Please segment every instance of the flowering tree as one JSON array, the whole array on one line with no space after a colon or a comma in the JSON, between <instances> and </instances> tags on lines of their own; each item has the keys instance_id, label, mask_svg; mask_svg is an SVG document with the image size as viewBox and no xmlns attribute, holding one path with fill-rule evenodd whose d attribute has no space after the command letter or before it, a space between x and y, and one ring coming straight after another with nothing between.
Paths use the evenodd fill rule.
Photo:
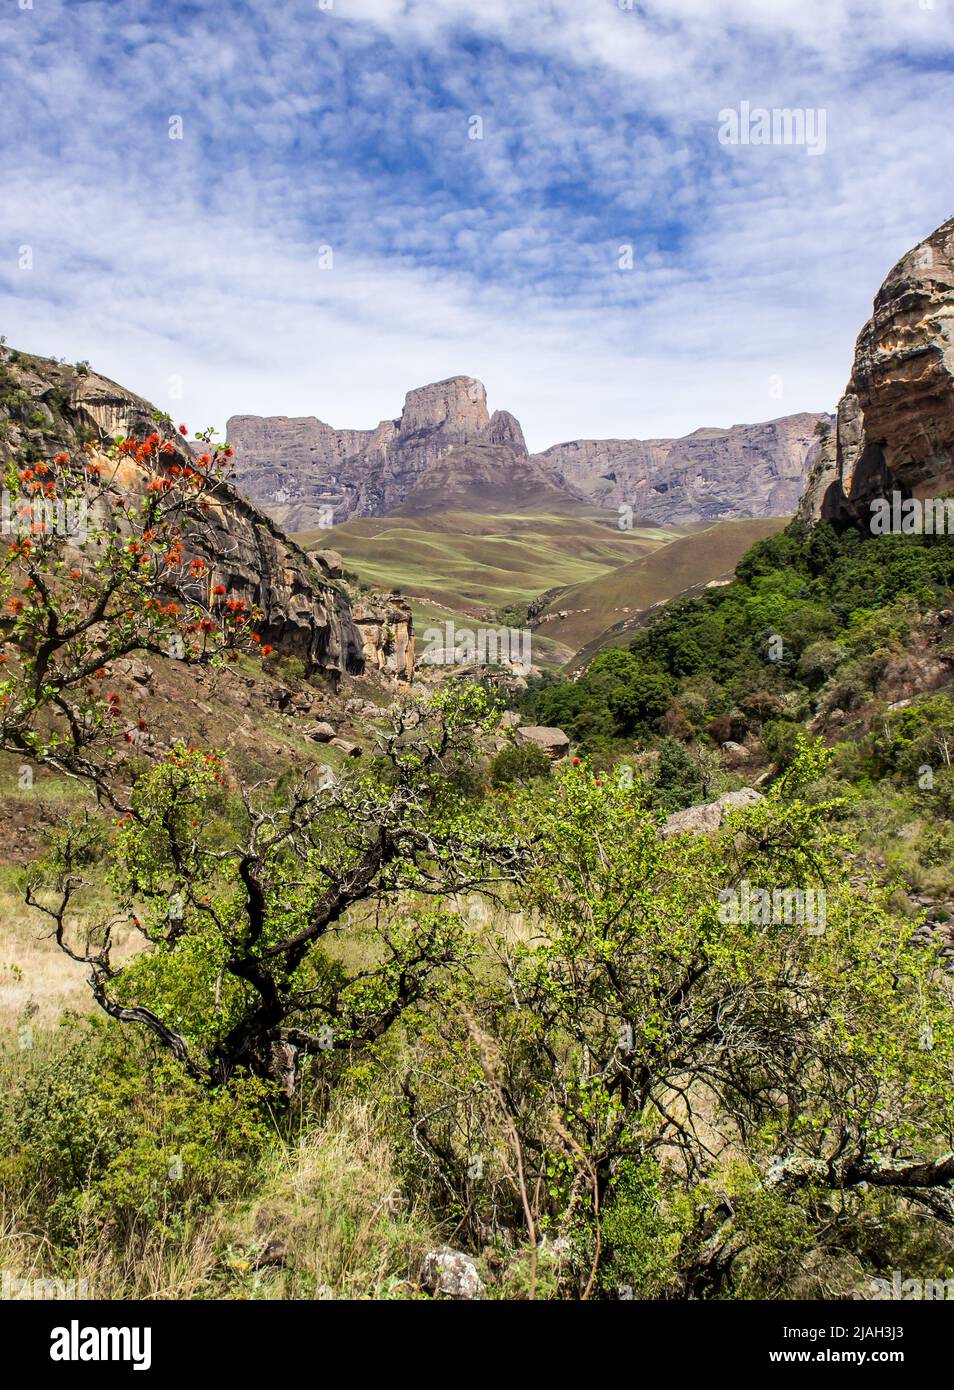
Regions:
<instances>
[{"instance_id":1,"label":"flowering tree","mask_svg":"<svg viewBox=\"0 0 954 1390\"><path fill-rule=\"evenodd\" d=\"M88 780L119 815L110 833L101 822L83 820L58 832L50 859L30 872L26 900L53 921L55 940L73 960L86 964L95 1001L114 1019L143 1025L168 1046L191 1075L215 1087L243 1068L293 1091L301 1056L373 1043L412 1004L426 998L469 950L462 922L454 911L420 904L512 872L520 854L480 811L464 816L447 777L457 760L472 753L472 731L489 713L480 691L457 691L396 710L376 764L367 774L331 782L305 767L288 801L277 806L267 791L229 784L220 754L179 745L158 750L131 789L119 785L114 764L122 739L148 750L146 727L129 723L109 678L112 663L138 651L221 665L250 652L269 655L254 626L261 615L246 598L228 593L213 564L196 553L230 450L211 448L193 461L160 429L141 440L120 440L106 451L92 447L7 474L18 526L1 569L5 677L0 685L0 746ZM348 971L334 953L335 940L354 927L353 909L391 901L363 943L362 967ZM89 867L106 853L110 860L115 912L95 919L84 901ZM132 926L147 949L117 964L113 947L117 925Z\"/></svg>"},{"instance_id":2,"label":"flowering tree","mask_svg":"<svg viewBox=\"0 0 954 1390\"><path fill-rule=\"evenodd\" d=\"M158 429L143 440L121 439L105 449L94 445L19 469L11 463L4 479L4 529L11 537L0 565L0 664L0 746L92 779L101 791L109 787L111 754L118 738L141 743L144 730L125 721L120 696L110 689L110 663L139 650L199 662L235 661L243 651L271 652L253 628L261 615L245 598L230 594L210 563L195 554L232 450L212 444L192 462L165 417L157 417Z\"/></svg>"}]
</instances>

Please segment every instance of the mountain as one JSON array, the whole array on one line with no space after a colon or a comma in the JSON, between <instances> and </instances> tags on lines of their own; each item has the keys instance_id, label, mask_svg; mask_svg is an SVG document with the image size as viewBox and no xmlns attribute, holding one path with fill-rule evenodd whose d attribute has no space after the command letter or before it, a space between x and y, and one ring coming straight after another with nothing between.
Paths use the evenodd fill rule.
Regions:
<instances>
[{"instance_id":1,"label":"mountain","mask_svg":"<svg viewBox=\"0 0 954 1390\"><path fill-rule=\"evenodd\" d=\"M805 412L759 424L735 425L727 429L703 428L679 439L631 440L580 440L554 446L538 456L540 463L577 494L606 507L630 506L637 517L648 522L679 524L739 517L762 518L789 515L794 511L819 448L818 426L830 426L832 416Z\"/></svg>"},{"instance_id":2,"label":"mountain","mask_svg":"<svg viewBox=\"0 0 954 1390\"><path fill-rule=\"evenodd\" d=\"M929 498L954 491L954 219L950 219L895 264L875 298L872 315L857 339L851 378L837 409L836 425L813 468L798 514L808 523L824 518L835 521L868 523L871 499L899 492L905 497Z\"/></svg>"},{"instance_id":3,"label":"mountain","mask_svg":"<svg viewBox=\"0 0 954 1390\"><path fill-rule=\"evenodd\" d=\"M381 516L409 506L421 511L441 502L448 484L457 497L473 493L473 504L549 505L556 495L608 508L631 507L635 517L653 524L683 524L728 518L788 515L794 509L817 451L816 427L832 422L827 414L802 414L754 425L737 425L727 429L701 429L681 440L575 440L529 456L519 422L507 411L488 412L485 387L472 377L458 376L408 392L401 415L370 430L338 430L313 417L232 416L226 434L236 453L236 478L243 491L289 529L296 531L341 524L354 517Z\"/></svg>"},{"instance_id":4,"label":"mountain","mask_svg":"<svg viewBox=\"0 0 954 1390\"><path fill-rule=\"evenodd\" d=\"M227 482L218 488L206 535L193 547L235 597L243 597L263 610L262 636L276 651L302 659L307 670L321 669L336 677L361 674L370 655L374 666L381 664L371 649L388 621L387 615L366 607L361 624L356 620L348 591L318 558L310 557L268 517ZM145 437L154 429L154 409L147 401L93 371L5 348L0 350L0 467L10 461L27 464L65 450L74 451L87 440L107 440L116 436ZM129 489L136 491L145 481L129 463ZM184 439L176 445L181 463L193 461Z\"/></svg>"},{"instance_id":5,"label":"mountain","mask_svg":"<svg viewBox=\"0 0 954 1390\"><path fill-rule=\"evenodd\" d=\"M528 454L519 423L506 412L488 413L485 387L473 378L457 376L407 392L401 417L383 421L373 430L337 430L314 418L234 416L227 422L227 437L236 455L236 478L243 490L294 531L340 523L354 516L384 515L403 503L429 468L456 446L478 444L504 449L503 462Z\"/></svg>"}]
</instances>

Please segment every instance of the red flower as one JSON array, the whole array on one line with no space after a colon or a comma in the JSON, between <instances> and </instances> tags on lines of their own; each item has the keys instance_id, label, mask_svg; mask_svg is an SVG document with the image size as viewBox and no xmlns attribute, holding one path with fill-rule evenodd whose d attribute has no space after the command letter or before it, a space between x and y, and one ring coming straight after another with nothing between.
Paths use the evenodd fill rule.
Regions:
<instances>
[{"instance_id":1,"label":"red flower","mask_svg":"<svg viewBox=\"0 0 954 1390\"><path fill-rule=\"evenodd\" d=\"M221 596L225 595L226 591L226 587L222 584L214 585L212 592L214 595Z\"/></svg>"},{"instance_id":2,"label":"red flower","mask_svg":"<svg viewBox=\"0 0 954 1390\"><path fill-rule=\"evenodd\" d=\"M580 765L581 760L577 757L572 758L572 766L576 766Z\"/></svg>"},{"instance_id":3,"label":"red flower","mask_svg":"<svg viewBox=\"0 0 954 1390\"><path fill-rule=\"evenodd\" d=\"M186 436L188 433L188 427L184 424L180 424L178 428L181 435Z\"/></svg>"},{"instance_id":4,"label":"red flower","mask_svg":"<svg viewBox=\"0 0 954 1390\"><path fill-rule=\"evenodd\" d=\"M270 644L266 644L261 647L261 654L263 658L269 656L273 652L273 648Z\"/></svg>"},{"instance_id":5,"label":"red flower","mask_svg":"<svg viewBox=\"0 0 954 1390\"><path fill-rule=\"evenodd\" d=\"M65 453L62 453L54 456L53 462L57 464L61 464L69 462L69 455Z\"/></svg>"},{"instance_id":6,"label":"red flower","mask_svg":"<svg viewBox=\"0 0 954 1390\"><path fill-rule=\"evenodd\" d=\"M15 596L9 599L8 604L8 608L12 614L17 615L22 612L24 605L23 600Z\"/></svg>"}]
</instances>

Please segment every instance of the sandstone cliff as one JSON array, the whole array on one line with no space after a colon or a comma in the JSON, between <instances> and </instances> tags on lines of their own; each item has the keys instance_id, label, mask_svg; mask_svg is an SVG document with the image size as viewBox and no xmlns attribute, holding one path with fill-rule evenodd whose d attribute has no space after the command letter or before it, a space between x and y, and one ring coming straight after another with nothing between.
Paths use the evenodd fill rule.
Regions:
<instances>
[{"instance_id":1,"label":"sandstone cliff","mask_svg":"<svg viewBox=\"0 0 954 1390\"><path fill-rule=\"evenodd\" d=\"M338 678L363 671L367 644L355 620L346 588L281 532L278 525L228 484L218 490L205 533L191 548L206 561L216 580L263 610L262 637L279 652L301 658L308 670L321 669ZM151 405L105 377L53 361L6 350L0 353L0 464L12 459L28 462L118 434L143 437L154 428ZM139 482L130 463L126 485L135 492ZM184 439L177 447L184 462L192 458Z\"/></svg>"},{"instance_id":2,"label":"sandstone cliff","mask_svg":"<svg viewBox=\"0 0 954 1390\"><path fill-rule=\"evenodd\" d=\"M475 467L475 492L495 487L500 499L525 494L532 481L543 505L582 500L616 510L622 505L632 506L635 516L655 524L786 515L795 509L817 448L816 426L831 422L827 415L803 413L762 424L699 430L682 440L574 440L529 457L520 423L506 410L488 416L485 388L474 378L459 376L409 392L401 416L368 431L338 430L314 418L233 416L228 423L228 439L236 450L236 477L242 489L291 531L338 525L352 517L381 515L411 506L438 505L446 477L461 479L468 465Z\"/></svg>"},{"instance_id":3,"label":"sandstone cliff","mask_svg":"<svg viewBox=\"0 0 954 1390\"><path fill-rule=\"evenodd\" d=\"M954 491L954 222L952 218L906 255L890 271L875 300L872 315L858 337L850 381L838 407L835 428L815 464L797 514L808 523L821 519L868 524L871 499L899 492L905 497L932 497Z\"/></svg>"},{"instance_id":4,"label":"sandstone cliff","mask_svg":"<svg viewBox=\"0 0 954 1390\"><path fill-rule=\"evenodd\" d=\"M458 376L407 392L401 417L383 421L373 430L337 430L314 418L234 416L228 421L227 436L236 453L236 480L243 490L291 530L338 525L352 516L381 515L400 506L429 467L456 446L480 442L503 445L527 453L517 420L500 411L489 417L484 386L473 378Z\"/></svg>"}]
</instances>

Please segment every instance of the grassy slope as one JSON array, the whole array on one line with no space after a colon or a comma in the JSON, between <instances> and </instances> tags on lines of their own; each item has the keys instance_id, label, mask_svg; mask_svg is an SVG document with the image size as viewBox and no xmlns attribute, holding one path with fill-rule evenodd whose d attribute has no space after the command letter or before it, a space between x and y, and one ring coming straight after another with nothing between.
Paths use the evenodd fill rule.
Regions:
<instances>
[{"instance_id":1,"label":"grassy slope","mask_svg":"<svg viewBox=\"0 0 954 1390\"><path fill-rule=\"evenodd\" d=\"M660 528L636 529L628 533L615 529L613 513L570 503L545 510L516 509L500 512L463 509L356 519L332 530L302 532L295 538L308 549L332 548L343 554L346 568L372 587L399 588L411 602L418 630L446 620L489 619L503 605L526 603L549 589L585 583L658 549L683 532ZM556 632L541 632L538 646L535 636L535 659L561 664L573 653Z\"/></svg>"},{"instance_id":2,"label":"grassy slope","mask_svg":"<svg viewBox=\"0 0 954 1390\"><path fill-rule=\"evenodd\" d=\"M788 518L722 521L706 529L674 540L671 544L565 591L545 611L568 610L569 616L543 625L541 632L576 651L589 644L607 629L626 620L625 607L635 614L701 584L732 572L739 560L755 542L782 529Z\"/></svg>"}]
</instances>

